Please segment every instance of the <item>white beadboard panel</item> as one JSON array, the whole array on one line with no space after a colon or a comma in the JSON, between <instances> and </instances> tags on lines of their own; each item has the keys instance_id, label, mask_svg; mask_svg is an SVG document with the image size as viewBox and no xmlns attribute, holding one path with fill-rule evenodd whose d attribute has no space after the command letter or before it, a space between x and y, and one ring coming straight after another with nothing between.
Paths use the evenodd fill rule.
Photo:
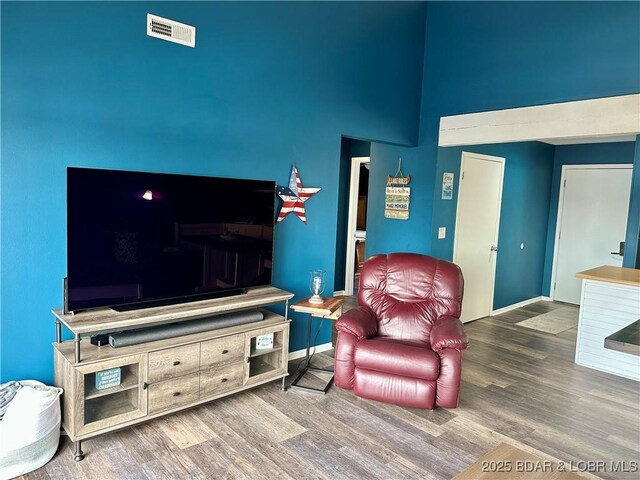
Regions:
<instances>
[{"instance_id":1,"label":"white beadboard panel","mask_svg":"<svg viewBox=\"0 0 640 480\"><path fill-rule=\"evenodd\" d=\"M583 280L575 360L577 364L640 381L640 356L633 355L626 353L604 348L604 341L606 337L632 323L640 317L640 287L613 284L589 280Z\"/></svg>"},{"instance_id":2,"label":"white beadboard panel","mask_svg":"<svg viewBox=\"0 0 640 480\"><path fill-rule=\"evenodd\" d=\"M597 315L605 317L616 317L620 314L624 314L631 317L640 318L640 312L638 309L631 306L623 305L619 305L614 301L611 302L608 307L604 307L593 305L589 303L590 301L589 297L585 297L588 302L586 306L586 311L591 315Z\"/></svg>"},{"instance_id":3,"label":"white beadboard panel","mask_svg":"<svg viewBox=\"0 0 640 480\"><path fill-rule=\"evenodd\" d=\"M588 325L592 325L596 327L607 328L613 328L615 331L620 330L620 327L625 327L639 319L637 315L621 315L617 318L609 316L599 315L595 315L586 311L582 318L584 318Z\"/></svg>"},{"instance_id":4,"label":"white beadboard panel","mask_svg":"<svg viewBox=\"0 0 640 480\"><path fill-rule=\"evenodd\" d=\"M636 360L637 356L628 354L621 352L615 350L605 349L606 352L612 352L617 359L618 362L633 365L640 365L637 359ZM594 349L602 348L603 344L602 337L598 338L593 336L584 339L584 345L590 347Z\"/></svg>"},{"instance_id":5,"label":"white beadboard panel","mask_svg":"<svg viewBox=\"0 0 640 480\"><path fill-rule=\"evenodd\" d=\"M590 278L585 278L586 285L587 291L607 290L611 290L612 294L615 295L617 290L621 294L625 294L620 292L632 293L633 289L637 288L637 285L632 285L603 280L598 280Z\"/></svg>"},{"instance_id":6,"label":"white beadboard panel","mask_svg":"<svg viewBox=\"0 0 640 480\"><path fill-rule=\"evenodd\" d=\"M603 328L617 327L623 322L625 327L627 325L638 319L638 315L630 315L627 313L623 312L617 317L609 315L603 315L595 314L591 312L585 312L583 316L584 319L589 322L589 325L600 326Z\"/></svg>"},{"instance_id":7,"label":"white beadboard panel","mask_svg":"<svg viewBox=\"0 0 640 480\"><path fill-rule=\"evenodd\" d=\"M577 364L584 366L634 380L640 381L640 366L638 365L633 366L626 364L620 364L614 359L607 359L603 360L600 356L596 355L584 354L582 360L582 361Z\"/></svg>"},{"instance_id":8,"label":"white beadboard panel","mask_svg":"<svg viewBox=\"0 0 640 480\"><path fill-rule=\"evenodd\" d=\"M623 373L625 377L640 380L640 366L636 363L624 361L621 361L613 357L604 359L600 356L584 354L580 357L582 361L581 365L587 365L599 370L606 369L605 371L612 373L616 373L616 371ZM617 353L624 355L621 351ZM616 351L611 351L616 353Z\"/></svg>"},{"instance_id":9,"label":"white beadboard panel","mask_svg":"<svg viewBox=\"0 0 640 480\"><path fill-rule=\"evenodd\" d=\"M631 292L616 290L612 291L612 295L608 297L602 292L600 290L594 291L591 288L588 292L589 297L596 301L608 303L612 302L630 305L637 301L637 298L632 298L634 297L628 294L633 292ZM623 293L616 296L615 293Z\"/></svg>"},{"instance_id":10,"label":"white beadboard panel","mask_svg":"<svg viewBox=\"0 0 640 480\"><path fill-rule=\"evenodd\" d=\"M605 338L610 335L620 330L620 327L607 328L603 328L585 327L582 333L584 338Z\"/></svg>"},{"instance_id":11,"label":"white beadboard panel","mask_svg":"<svg viewBox=\"0 0 640 480\"><path fill-rule=\"evenodd\" d=\"M616 284L591 280L585 280L586 295L596 294L600 294L605 296L609 296L609 298L626 298L637 301L639 297L638 287Z\"/></svg>"},{"instance_id":12,"label":"white beadboard panel","mask_svg":"<svg viewBox=\"0 0 640 480\"><path fill-rule=\"evenodd\" d=\"M605 338L621 329L619 327L604 329L589 328L584 329L582 333L587 338Z\"/></svg>"},{"instance_id":13,"label":"white beadboard panel","mask_svg":"<svg viewBox=\"0 0 640 480\"><path fill-rule=\"evenodd\" d=\"M615 299L613 298L607 301L601 299L591 295L588 295L589 303L590 308L598 308L602 309L607 310L614 304L616 311L626 311L630 313L639 314L638 309L638 300L622 299Z\"/></svg>"},{"instance_id":14,"label":"white beadboard panel","mask_svg":"<svg viewBox=\"0 0 640 480\"><path fill-rule=\"evenodd\" d=\"M596 325L592 325L586 324L581 333L584 334L600 335L606 337L616 332L630 324L634 322L631 321L625 324L617 326L608 325L604 326ZM588 322L586 319L584 323Z\"/></svg>"},{"instance_id":15,"label":"white beadboard panel","mask_svg":"<svg viewBox=\"0 0 640 480\"><path fill-rule=\"evenodd\" d=\"M612 308L617 312L626 313L637 318L640 318L640 312L638 309L638 301L636 301L636 305L630 305L625 302L619 302L614 299L607 304L587 297L589 301L588 306L589 310L595 313L598 313L602 315L606 315Z\"/></svg>"},{"instance_id":16,"label":"white beadboard panel","mask_svg":"<svg viewBox=\"0 0 640 480\"><path fill-rule=\"evenodd\" d=\"M636 315L631 315L627 312L616 312L619 313L618 317L614 317L610 315L594 315L593 312L586 312L586 314L580 318L584 318L591 323L598 325L617 327L619 329L628 325L634 322L640 318Z\"/></svg>"},{"instance_id":17,"label":"white beadboard panel","mask_svg":"<svg viewBox=\"0 0 640 480\"><path fill-rule=\"evenodd\" d=\"M634 311L625 311L625 309L618 309L614 306L606 310L592 307L587 304L584 309L584 316L589 318L598 323L604 323L619 324L621 317L623 320L631 319L635 320L639 318L638 313Z\"/></svg>"}]
</instances>

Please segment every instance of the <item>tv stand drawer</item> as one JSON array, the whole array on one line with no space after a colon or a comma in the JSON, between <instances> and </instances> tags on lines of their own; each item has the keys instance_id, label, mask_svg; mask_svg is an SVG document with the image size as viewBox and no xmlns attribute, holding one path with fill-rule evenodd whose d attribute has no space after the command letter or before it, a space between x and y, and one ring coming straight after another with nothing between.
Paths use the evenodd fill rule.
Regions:
<instances>
[{"instance_id":1,"label":"tv stand drawer","mask_svg":"<svg viewBox=\"0 0 640 480\"><path fill-rule=\"evenodd\" d=\"M205 370L211 368L243 361L245 351L244 334L239 334L211 340L205 341L201 343L200 360L200 366L201 370Z\"/></svg>"},{"instance_id":2,"label":"tv stand drawer","mask_svg":"<svg viewBox=\"0 0 640 480\"><path fill-rule=\"evenodd\" d=\"M217 368L212 368L208 370L204 370L200 372L200 394L201 398L211 397L242 386L244 377L244 361L233 364Z\"/></svg>"},{"instance_id":3,"label":"tv stand drawer","mask_svg":"<svg viewBox=\"0 0 640 480\"><path fill-rule=\"evenodd\" d=\"M149 385L148 402L148 408L149 414L156 413L165 410L174 408L194 402L199 399L199 374L195 373L185 376Z\"/></svg>"},{"instance_id":4,"label":"tv stand drawer","mask_svg":"<svg viewBox=\"0 0 640 480\"><path fill-rule=\"evenodd\" d=\"M199 371L200 343L195 343L166 349L149 353L148 368L148 383L154 383L193 373Z\"/></svg>"}]
</instances>

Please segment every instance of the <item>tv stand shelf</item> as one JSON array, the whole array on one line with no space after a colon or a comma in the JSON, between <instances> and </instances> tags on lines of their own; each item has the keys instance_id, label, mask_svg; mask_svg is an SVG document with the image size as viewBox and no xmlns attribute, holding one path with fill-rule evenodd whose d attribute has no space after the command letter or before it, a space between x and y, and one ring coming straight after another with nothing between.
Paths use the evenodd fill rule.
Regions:
<instances>
[{"instance_id":1,"label":"tv stand shelf","mask_svg":"<svg viewBox=\"0 0 640 480\"><path fill-rule=\"evenodd\" d=\"M71 331L80 335L92 334L104 332L111 332L174 322L182 320L191 320L212 315L267 306L276 303L284 302L292 298L292 294L274 287L258 287L250 289L244 294L236 296L219 298L179 304L119 312L109 308L86 311L74 314L70 313L65 314L61 309L52 310L55 317Z\"/></svg>"},{"instance_id":2,"label":"tv stand shelf","mask_svg":"<svg viewBox=\"0 0 640 480\"><path fill-rule=\"evenodd\" d=\"M81 441L95 436L194 406L281 378L284 391L287 366L289 335L288 303L294 294L272 287L258 287L238 296L123 312L106 309L65 315L61 310L53 310L56 320L56 341L54 345L55 384L63 388L63 428L76 444L75 460L83 460ZM285 316L264 310L262 320L244 324L117 348L108 345L98 346L89 343L91 334L110 332L185 321L237 311L256 309L285 302ZM95 382L99 373L112 369L121 375L118 384L98 389ZM256 349L256 337L271 334L274 342L268 348ZM62 341L62 325L75 335L73 340Z\"/></svg>"}]
</instances>

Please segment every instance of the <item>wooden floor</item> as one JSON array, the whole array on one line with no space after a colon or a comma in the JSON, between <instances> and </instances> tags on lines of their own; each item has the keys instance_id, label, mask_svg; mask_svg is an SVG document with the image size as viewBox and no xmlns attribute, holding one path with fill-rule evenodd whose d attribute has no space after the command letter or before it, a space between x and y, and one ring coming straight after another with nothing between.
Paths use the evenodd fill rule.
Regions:
<instances>
[{"instance_id":1,"label":"wooden floor","mask_svg":"<svg viewBox=\"0 0 640 480\"><path fill-rule=\"evenodd\" d=\"M87 457L80 463L73 462L72 444L64 436L58 453L48 465L24 478L81 478L102 479L185 478L406 479L449 479L504 442L544 458L570 462L578 470L590 469L586 462L604 462L606 469L596 464L590 468L601 478L639 478L640 473L613 473L611 461L632 471L640 456L640 396L638 383L574 365L575 327L554 336L514 325L519 321L558 308L558 304L541 302L502 315L473 322L464 326L472 342L464 357L461 402L459 409L424 411L366 401L334 386L326 396L294 390L280 392L279 381L175 415L82 442ZM331 356L318 353L313 362L331 365Z\"/></svg>"}]
</instances>

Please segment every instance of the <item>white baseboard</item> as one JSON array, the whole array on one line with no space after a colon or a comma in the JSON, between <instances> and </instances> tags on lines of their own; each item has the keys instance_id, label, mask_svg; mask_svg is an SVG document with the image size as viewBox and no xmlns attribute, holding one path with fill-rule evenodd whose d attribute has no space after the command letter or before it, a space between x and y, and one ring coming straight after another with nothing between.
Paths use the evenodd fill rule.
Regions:
<instances>
[{"instance_id":1,"label":"white baseboard","mask_svg":"<svg viewBox=\"0 0 640 480\"><path fill-rule=\"evenodd\" d=\"M346 296L346 290L338 290L333 292L333 296Z\"/></svg>"},{"instance_id":2,"label":"white baseboard","mask_svg":"<svg viewBox=\"0 0 640 480\"><path fill-rule=\"evenodd\" d=\"M546 296L542 296L541 298L543 301L552 302L553 300L552 301L551 297Z\"/></svg>"},{"instance_id":3,"label":"white baseboard","mask_svg":"<svg viewBox=\"0 0 640 480\"><path fill-rule=\"evenodd\" d=\"M502 314L525 306L545 299L545 297L540 296L536 297L530 299L495 310L491 312L490 316L494 316Z\"/></svg>"},{"instance_id":4,"label":"white baseboard","mask_svg":"<svg viewBox=\"0 0 640 480\"><path fill-rule=\"evenodd\" d=\"M306 348L291 352L288 355L288 359L289 361L305 357L306 355ZM315 351L315 353L319 353L333 349L332 342L327 343L315 346ZM314 350L313 345L311 348L312 353Z\"/></svg>"}]
</instances>

